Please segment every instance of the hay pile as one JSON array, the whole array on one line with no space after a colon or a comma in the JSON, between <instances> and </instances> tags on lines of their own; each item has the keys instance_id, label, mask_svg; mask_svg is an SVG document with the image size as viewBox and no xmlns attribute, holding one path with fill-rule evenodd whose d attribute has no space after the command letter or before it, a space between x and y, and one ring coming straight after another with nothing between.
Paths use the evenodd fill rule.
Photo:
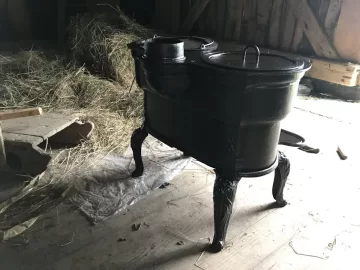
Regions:
<instances>
[{"instance_id":1,"label":"hay pile","mask_svg":"<svg viewBox=\"0 0 360 270\"><path fill-rule=\"evenodd\" d=\"M87 15L74 17L70 22L69 29L71 50L74 58L81 63L84 63L93 74L99 74L100 76L112 79L118 82L123 86L128 87L132 80L133 66L133 59L127 48L127 44L140 38L147 38L151 36L151 32L127 17L118 9L118 16L114 17L107 15ZM112 27L116 24L116 28Z\"/></svg>"},{"instance_id":2,"label":"hay pile","mask_svg":"<svg viewBox=\"0 0 360 270\"><path fill-rule=\"evenodd\" d=\"M65 114L78 114L82 120L89 120L95 123L95 129L91 139L79 146L54 156L52 165L44 181L31 192L0 214L0 225L14 226L49 210L60 203L74 184L68 181L72 175L82 171L86 174L86 159L97 157L101 158L112 152L121 153L128 147L133 130L141 125L143 114L142 110L143 96L141 91L133 84L134 76L133 59L126 45L132 41L149 36L149 32L144 28L138 25L119 11L118 16L110 19L102 15L92 16L88 15L72 18L69 29L72 58L68 59L65 53L61 53L33 51L23 51L14 55L0 56L0 109L10 109L40 106L47 112L57 112ZM29 204L36 206L34 211L29 212ZM77 181L75 175L71 181ZM9 214L9 208L14 215ZM7 217L12 216L11 221Z\"/></svg>"},{"instance_id":3,"label":"hay pile","mask_svg":"<svg viewBox=\"0 0 360 270\"><path fill-rule=\"evenodd\" d=\"M71 49L73 58L69 60L64 56L56 56L52 53L47 53L36 51L24 51L14 55L3 57L0 62L0 108L24 108L34 106L41 106L47 111L64 113L68 114L79 113L82 119L93 121L96 125L95 134L87 146L92 152L100 151L105 152L112 151L123 152L129 144L130 136L134 128L140 125L142 120L142 92L135 87L130 91L134 78L134 70L132 56L126 45L130 42L148 35L148 31L119 12L119 17L107 19L102 15L93 16L87 15L74 17L69 26Z\"/></svg>"}]
</instances>

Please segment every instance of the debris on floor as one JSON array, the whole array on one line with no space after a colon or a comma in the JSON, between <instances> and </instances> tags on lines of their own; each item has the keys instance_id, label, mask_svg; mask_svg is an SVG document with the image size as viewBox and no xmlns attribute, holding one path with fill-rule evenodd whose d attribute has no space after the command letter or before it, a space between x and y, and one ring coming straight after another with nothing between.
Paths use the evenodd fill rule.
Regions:
<instances>
[{"instance_id":1,"label":"debris on floor","mask_svg":"<svg viewBox=\"0 0 360 270\"><path fill-rule=\"evenodd\" d=\"M337 148L337 152L341 160L347 160L348 158L343 152L341 148L338 146Z\"/></svg>"},{"instance_id":2,"label":"debris on floor","mask_svg":"<svg viewBox=\"0 0 360 270\"><path fill-rule=\"evenodd\" d=\"M132 227L132 231L136 231L140 230L141 226L141 223L137 223L139 224L133 224Z\"/></svg>"}]
</instances>

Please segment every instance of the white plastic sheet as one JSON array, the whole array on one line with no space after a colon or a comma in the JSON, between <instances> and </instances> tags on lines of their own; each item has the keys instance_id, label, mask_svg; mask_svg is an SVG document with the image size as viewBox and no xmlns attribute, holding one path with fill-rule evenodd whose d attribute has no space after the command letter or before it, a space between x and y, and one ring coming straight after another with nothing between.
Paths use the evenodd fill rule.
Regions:
<instances>
[{"instance_id":1,"label":"white plastic sheet","mask_svg":"<svg viewBox=\"0 0 360 270\"><path fill-rule=\"evenodd\" d=\"M150 136L145 141L142 148L142 153L145 170L143 176L136 178L131 178L131 173L135 167L131 149L128 149L123 156L117 155L110 155L104 158L81 177L82 188L77 190L71 197L71 202L78 206L80 211L84 214L94 223L98 223L114 215L137 201L150 191L158 188L165 182L169 182L184 169L191 159L183 156L181 151L171 148Z\"/></svg>"}]
</instances>

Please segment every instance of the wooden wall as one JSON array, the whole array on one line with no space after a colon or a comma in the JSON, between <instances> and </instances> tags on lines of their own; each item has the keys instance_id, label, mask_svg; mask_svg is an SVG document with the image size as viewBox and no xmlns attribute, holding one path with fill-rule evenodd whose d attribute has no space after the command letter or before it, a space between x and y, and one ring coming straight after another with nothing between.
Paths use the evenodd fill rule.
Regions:
<instances>
[{"instance_id":1,"label":"wooden wall","mask_svg":"<svg viewBox=\"0 0 360 270\"><path fill-rule=\"evenodd\" d=\"M360 22L360 0L354 0L155 0L154 26L180 34L193 34L227 40L238 41L242 43L252 43L286 51L297 52L307 55L316 55L320 57L332 59L347 59L360 62L360 50L356 49L360 43L360 35L359 24L351 26L351 20ZM347 53L352 45L353 53ZM347 39L342 38L345 34ZM339 30L341 25L341 33Z\"/></svg>"}]
</instances>

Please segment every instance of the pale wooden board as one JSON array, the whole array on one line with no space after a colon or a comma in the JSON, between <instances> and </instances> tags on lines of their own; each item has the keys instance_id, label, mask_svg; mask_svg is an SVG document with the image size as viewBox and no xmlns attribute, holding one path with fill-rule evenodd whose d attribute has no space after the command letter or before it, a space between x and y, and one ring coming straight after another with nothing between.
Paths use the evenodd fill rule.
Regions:
<instances>
[{"instance_id":1,"label":"pale wooden board","mask_svg":"<svg viewBox=\"0 0 360 270\"><path fill-rule=\"evenodd\" d=\"M317 55L331 59L338 59L339 56L333 44L330 40L327 34L319 23L316 17L306 1L308 0L298 0L300 1L287 0L286 2L293 8L295 16L300 20L303 20L305 27L305 32L313 48Z\"/></svg>"},{"instance_id":2,"label":"pale wooden board","mask_svg":"<svg viewBox=\"0 0 360 270\"><path fill-rule=\"evenodd\" d=\"M42 109L38 107L38 108L19 109L15 110L0 110L0 121L8 120L18 118L30 116L35 116L40 115L43 113Z\"/></svg>"},{"instance_id":3,"label":"pale wooden board","mask_svg":"<svg viewBox=\"0 0 360 270\"><path fill-rule=\"evenodd\" d=\"M21 142L32 145L38 145L44 141L44 140L42 137L38 136L25 135L21 134L11 133L5 132L7 133L3 133L4 139L4 140L8 141L17 142Z\"/></svg>"},{"instance_id":4,"label":"pale wooden board","mask_svg":"<svg viewBox=\"0 0 360 270\"><path fill-rule=\"evenodd\" d=\"M284 0L274 0L273 3L271 11L270 20L269 39L269 43L272 48L279 48L280 44L280 30L282 13L282 9L284 2Z\"/></svg>"},{"instance_id":5,"label":"pale wooden board","mask_svg":"<svg viewBox=\"0 0 360 270\"><path fill-rule=\"evenodd\" d=\"M8 133L15 134L33 136L42 138L44 140L48 138L69 126L79 118L72 116L73 117L68 117L60 115L50 114L45 114L40 116L34 116L2 121L1 123L3 130L4 134Z\"/></svg>"},{"instance_id":6,"label":"pale wooden board","mask_svg":"<svg viewBox=\"0 0 360 270\"><path fill-rule=\"evenodd\" d=\"M360 66L354 64L329 61L320 60L316 59L312 59L313 67L305 74L310 77L327 81L338 84L352 87L358 85L358 81L360 69Z\"/></svg>"}]
</instances>

